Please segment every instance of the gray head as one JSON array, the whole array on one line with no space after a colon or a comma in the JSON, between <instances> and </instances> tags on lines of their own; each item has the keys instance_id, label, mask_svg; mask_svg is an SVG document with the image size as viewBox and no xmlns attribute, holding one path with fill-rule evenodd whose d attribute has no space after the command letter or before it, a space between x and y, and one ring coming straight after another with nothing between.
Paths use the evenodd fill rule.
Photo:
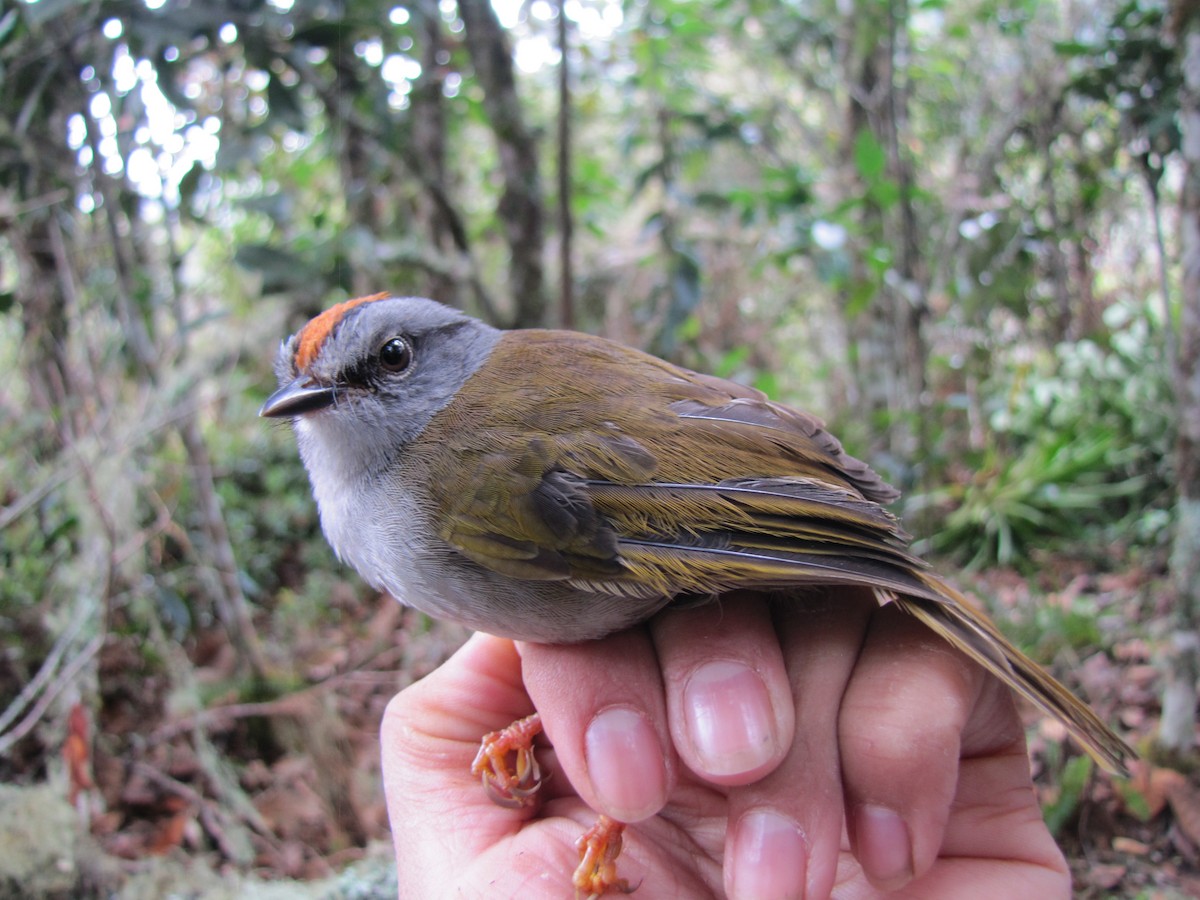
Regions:
<instances>
[{"instance_id":1,"label":"gray head","mask_svg":"<svg viewBox=\"0 0 1200 900\"><path fill-rule=\"evenodd\" d=\"M487 359L501 332L454 309L427 299L380 294L344 302L315 317L282 345L276 366L280 387L261 408L260 416L292 418L305 464L312 476L316 457L323 457L328 466L346 478L376 472L420 434L433 416L451 401L466 380Z\"/></svg>"}]
</instances>

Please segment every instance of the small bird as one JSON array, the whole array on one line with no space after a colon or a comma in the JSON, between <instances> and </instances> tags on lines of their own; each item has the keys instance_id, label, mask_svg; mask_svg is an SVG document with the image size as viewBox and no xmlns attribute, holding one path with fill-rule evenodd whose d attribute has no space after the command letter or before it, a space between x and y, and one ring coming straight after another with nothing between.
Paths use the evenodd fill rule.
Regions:
<instances>
[{"instance_id":1,"label":"small bird","mask_svg":"<svg viewBox=\"0 0 1200 900\"><path fill-rule=\"evenodd\" d=\"M276 366L280 385L259 414L291 418L328 541L370 584L429 614L499 636L544 643L572 643L598 638L648 619L670 603L698 603L736 589L763 591L785 602L830 585L871 587L880 604L895 603L1066 727L1102 766L1122 774L1134 752L1085 705L1007 640L987 618L908 549L908 536L884 505L898 497L866 464L849 455L818 419L735 383L687 370L601 337L556 330L500 330L431 300L383 293L343 302L318 315L282 345ZM536 729L536 722L481 756L485 782L520 799L524 789L501 773L498 757Z\"/></svg>"}]
</instances>

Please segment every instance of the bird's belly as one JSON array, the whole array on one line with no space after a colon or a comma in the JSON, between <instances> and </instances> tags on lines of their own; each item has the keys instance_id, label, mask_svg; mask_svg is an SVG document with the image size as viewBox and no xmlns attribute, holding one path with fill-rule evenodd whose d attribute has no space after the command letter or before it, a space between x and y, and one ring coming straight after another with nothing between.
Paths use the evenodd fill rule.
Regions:
<instances>
[{"instance_id":1,"label":"bird's belly","mask_svg":"<svg viewBox=\"0 0 1200 900\"><path fill-rule=\"evenodd\" d=\"M398 599L434 617L456 621L468 627L502 637L542 643L573 643L603 636L645 620L667 603L669 598L640 598L585 591L561 581L520 580L494 572L448 550L448 555L433 554L413 560L411 572L415 577L403 587L404 594L392 589Z\"/></svg>"}]
</instances>

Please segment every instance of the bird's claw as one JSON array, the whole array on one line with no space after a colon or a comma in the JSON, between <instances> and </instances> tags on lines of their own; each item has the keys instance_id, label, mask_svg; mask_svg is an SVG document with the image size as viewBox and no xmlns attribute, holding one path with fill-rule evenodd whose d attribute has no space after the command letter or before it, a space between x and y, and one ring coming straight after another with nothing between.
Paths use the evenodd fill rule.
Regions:
<instances>
[{"instance_id":1,"label":"bird's claw","mask_svg":"<svg viewBox=\"0 0 1200 900\"><path fill-rule=\"evenodd\" d=\"M535 713L501 730L485 735L471 768L472 774L480 777L489 797L498 805L514 809L532 806L543 782L539 766L533 750L533 740L542 730L541 718ZM624 824L602 814L597 822L575 842L581 860L572 877L577 898L584 897L594 900L606 894L631 892L637 888L617 876L617 859L622 851Z\"/></svg>"},{"instance_id":2,"label":"bird's claw","mask_svg":"<svg viewBox=\"0 0 1200 900\"><path fill-rule=\"evenodd\" d=\"M573 881L576 891L576 897L584 896L589 900L595 900L605 894L618 893L632 893L637 887L631 887L626 880L618 877L616 861L622 849L624 824L602 814L597 823L577 839L576 846L581 855L581 860L573 876Z\"/></svg>"},{"instance_id":3,"label":"bird's claw","mask_svg":"<svg viewBox=\"0 0 1200 900\"><path fill-rule=\"evenodd\" d=\"M542 784L542 777L532 744L533 740L542 729L540 718L536 713L501 730L485 735L471 768L472 774L481 778L483 786L492 801L501 806L514 809L531 806Z\"/></svg>"}]
</instances>

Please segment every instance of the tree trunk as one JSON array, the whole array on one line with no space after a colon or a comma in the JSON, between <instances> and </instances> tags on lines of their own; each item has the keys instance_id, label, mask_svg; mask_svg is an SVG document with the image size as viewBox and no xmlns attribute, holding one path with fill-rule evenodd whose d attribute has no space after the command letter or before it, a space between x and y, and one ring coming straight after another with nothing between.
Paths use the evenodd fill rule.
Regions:
<instances>
[{"instance_id":1,"label":"tree trunk","mask_svg":"<svg viewBox=\"0 0 1200 900\"><path fill-rule=\"evenodd\" d=\"M1195 747L1195 733L1200 640L1200 474L1200 18L1193 14L1183 23L1181 36L1183 87L1180 93L1180 117L1185 167L1181 206L1182 291L1178 324L1167 321L1166 328L1178 327L1173 378L1178 427L1175 451L1177 486L1175 532L1170 564L1175 603L1173 644L1168 666L1160 739L1164 746L1183 753Z\"/></svg>"},{"instance_id":2,"label":"tree trunk","mask_svg":"<svg viewBox=\"0 0 1200 900\"><path fill-rule=\"evenodd\" d=\"M442 71L444 64L438 59L445 51L441 17L436 0L419 0L412 5L413 20L420 50L421 76L414 82L411 95L412 153L423 183L429 189L421 196L420 211L430 241L439 254L452 259L458 251L454 236L454 225L444 206L436 201L435 196L449 196L446 174L446 123ZM429 271L424 294L445 303L461 307L463 298L459 296L459 282L448 273Z\"/></svg>"},{"instance_id":3,"label":"tree trunk","mask_svg":"<svg viewBox=\"0 0 1200 900\"><path fill-rule=\"evenodd\" d=\"M477 77L484 90L484 108L496 138L504 187L498 209L511 255L509 279L516 328L543 325L545 311L543 250L544 246L543 205L536 140L526 124L516 89L511 48L489 0L459 0L458 7L465 26L466 45Z\"/></svg>"},{"instance_id":4,"label":"tree trunk","mask_svg":"<svg viewBox=\"0 0 1200 900\"><path fill-rule=\"evenodd\" d=\"M927 289L928 279L922 256L914 196L915 182L911 162L904 144L908 128L908 89L905 72L908 49L907 31L908 13L907 0L888 0L887 72L885 114L881 126L886 138L889 174L898 186L898 201L887 222L888 241L895 251L895 278L888 286L897 334L902 346L897 356L899 391L893 401L893 418L896 424L891 433L891 453L911 467L915 462L925 441L924 427L927 417L920 414L927 385L926 373L928 352L924 332L925 321L928 316Z\"/></svg>"},{"instance_id":5,"label":"tree trunk","mask_svg":"<svg viewBox=\"0 0 1200 900\"><path fill-rule=\"evenodd\" d=\"M907 7L905 0L859 0L846 24L850 35L843 48L849 93L843 155L854 167L847 189L861 195L859 247L845 301L850 310L847 332L851 337L860 404L869 412L873 432L880 436L868 453L890 455L897 464L909 464L918 456L920 405L926 386L926 350L923 328L927 313L926 294L928 277L922 260L914 201L914 177L903 143L907 124L907 92L900 72L904 64ZM885 204L877 193L879 174L859 171L858 142L866 134L886 153L885 177L895 188L896 200ZM889 269L883 277L871 271L867 256L883 251L890 255Z\"/></svg>"},{"instance_id":6,"label":"tree trunk","mask_svg":"<svg viewBox=\"0 0 1200 900\"><path fill-rule=\"evenodd\" d=\"M570 329L574 327L573 270L572 259L573 225L571 205L571 102L568 29L565 0L558 0L558 40L560 52L558 131L558 172L559 250L560 272L559 327Z\"/></svg>"},{"instance_id":7,"label":"tree trunk","mask_svg":"<svg viewBox=\"0 0 1200 900\"><path fill-rule=\"evenodd\" d=\"M376 188L371 165L368 134L355 117L345 117L337 124L334 143L348 223L373 235L383 234L383 225L378 214L374 195ZM363 89L357 68L349 59L335 55L333 63L337 73L334 85L340 96L337 108L352 108L355 99L362 94ZM347 266L342 267L338 277L343 281L342 287L352 296L362 296L378 290L378 273L370 266L354 265L352 256Z\"/></svg>"}]
</instances>

